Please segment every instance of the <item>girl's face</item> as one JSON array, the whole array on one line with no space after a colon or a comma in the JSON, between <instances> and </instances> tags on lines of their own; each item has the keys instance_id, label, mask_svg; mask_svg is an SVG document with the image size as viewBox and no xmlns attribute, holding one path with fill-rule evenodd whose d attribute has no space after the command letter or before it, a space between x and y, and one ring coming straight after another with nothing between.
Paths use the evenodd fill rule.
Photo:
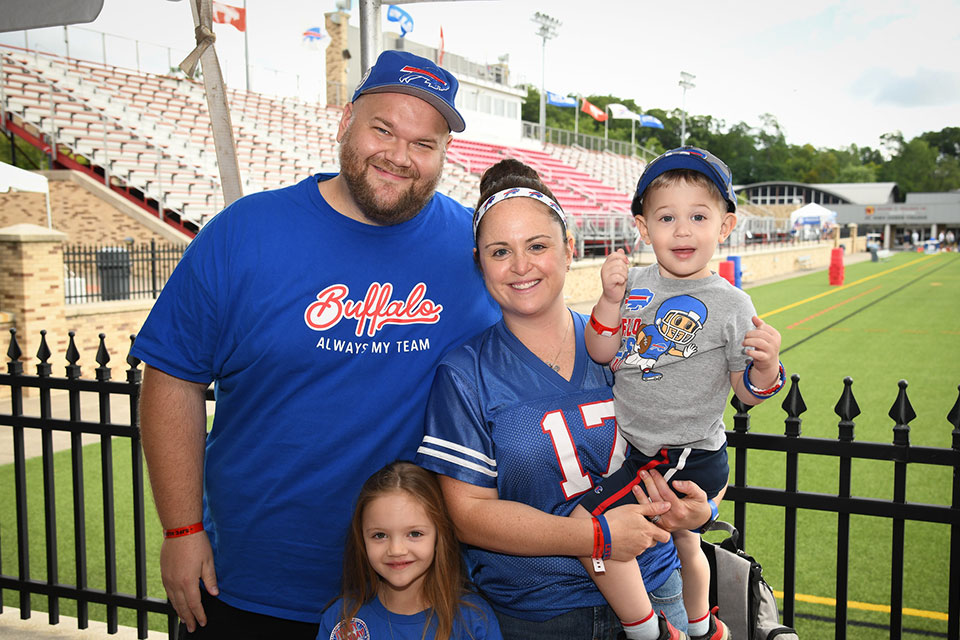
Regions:
<instances>
[{"instance_id":1,"label":"girl's face","mask_svg":"<svg viewBox=\"0 0 960 640\"><path fill-rule=\"evenodd\" d=\"M371 500L363 511L362 528L367 556L372 567L383 580L380 595L386 607L392 596L402 596L406 598L420 591L426 573L433 562L437 538L437 529L421 505L406 492L398 490L386 493Z\"/></svg>"},{"instance_id":2,"label":"girl's face","mask_svg":"<svg viewBox=\"0 0 960 640\"><path fill-rule=\"evenodd\" d=\"M497 204L484 215L479 231L477 249L480 266L488 291L500 306L505 318L536 315L563 303L563 288L566 270L572 260L572 239L564 239L563 230L555 215L542 204L530 198L515 197Z\"/></svg>"}]
</instances>

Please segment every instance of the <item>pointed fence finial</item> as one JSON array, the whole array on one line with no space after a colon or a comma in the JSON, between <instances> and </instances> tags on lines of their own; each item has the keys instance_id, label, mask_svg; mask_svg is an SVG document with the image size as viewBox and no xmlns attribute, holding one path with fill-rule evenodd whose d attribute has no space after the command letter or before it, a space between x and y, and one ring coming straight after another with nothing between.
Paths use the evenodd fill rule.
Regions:
<instances>
[{"instance_id":1,"label":"pointed fence finial","mask_svg":"<svg viewBox=\"0 0 960 640\"><path fill-rule=\"evenodd\" d=\"M20 360L22 353L16 338L16 328L10 328L11 338L8 348L7 355L10 360L8 363L8 373L12 375L18 375L22 374L22 363Z\"/></svg>"},{"instance_id":2,"label":"pointed fence finial","mask_svg":"<svg viewBox=\"0 0 960 640\"><path fill-rule=\"evenodd\" d=\"M950 412L948 413L947 418L950 423L954 427L952 431L952 448L955 450L960 450L960 385L958 385L958 397Z\"/></svg>"},{"instance_id":3,"label":"pointed fence finial","mask_svg":"<svg viewBox=\"0 0 960 640\"><path fill-rule=\"evenodd\" d=\"M68 331L69 342L65 357L68 363L66 367L66 374L69 379L78 379L81 374L81 368L78 364L80 357L78 350L75 343L75 331Z\"/></svg>"},{"instance_id":4,"label":"pointed fence finial","mask_svg":"<svg viewBox=\"0 0 960 640\"><path fill-rule=\"evenodd\" d=\"M11 339L8 347L7 356L12 361L18 361L22 354L16 338L16 328L10 328Z\"/></svg>"},{"instance_id":5,"label":"pointed fence finial","mask_svg":"<svg viewBox=\"0 0 960 640\"><path fill-rule=\"evenodd\" d=\"M838 425L839 433L838 439L841 441L852 442L854 439L854 420L861 412L853 393L852 389L853 379L848 376L843 379L844 388L841 396L834 409L835 412L841 419Z\"/></svg>"},{"instance_id":6,"label":"pointed fence finial","mask_svg":"<svg viewBox=\"0 0 960 640\"><path fill-rule=\"evenodd\" d=\"M132 355L132 349L135 343L136 338L136 334L130 334L129 338L130 342L130 349L128 352L126 359L127 364L129 365L131 369L137 369L142 361L138 358Z\"/></svg>"},{"instance_id":7,"label":"pointed fence finial","mask_svg":"<svg viewBox=\"0 0 960 640\"><path fill-rule=\"evenodd\" d=\"M791 386L781 406L788 415L785 421L785 435L795 437L801 436L801 425L802 421L799 416L807 410L799 388L800 375L794 372L791 376Z\"/></svg>"},{"instance_id":8,"label":"pointed fence finial","mask_svg":"<svg viewBox=\"0 0 960 640\"><path fill-rule=\"evenodd\" d=\"M97 380L103 381L110 380L111 369L106 365L109 363L110 359L109 353L105 346L105 334L103 333L98 334L99 340L99 344L95 360L101 366L98 366L95 373Z\"/></svg>"},{"instance_id":9,"label":"pointed fence finial","mask_svg":"<svg viewBox=\"0 0 960 640\"><path fill-rule=\"evenodd\" d=\"M888 414L888 415L895 423L893 430L894 432L894 439L893 444L909 446L909 423L917 417L907 395L907 390L908 383L905 379L898 382L899 391L896 399Z\"/></svg>"},{"instance_id":10,"label":"pointed fence finial","mask_svg":"<svg viewBox=\"0 0 960 640\"><path fill-rule=\"evenodd\" d=\"M46 341L47 330L40 330L41 340L37 353L37 357L40 361L37 366L37 375L41 377L49 377L52 372L52 366L48 361L51 356L51 352Z\"/></svg>"}]
</instances>

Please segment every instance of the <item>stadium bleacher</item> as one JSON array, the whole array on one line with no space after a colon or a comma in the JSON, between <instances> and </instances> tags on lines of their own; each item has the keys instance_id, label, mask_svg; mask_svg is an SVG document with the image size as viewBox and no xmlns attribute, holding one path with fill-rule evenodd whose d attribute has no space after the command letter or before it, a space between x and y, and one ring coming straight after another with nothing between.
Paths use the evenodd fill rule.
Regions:
<instances>
[{"instance_id":1,"label":"stadium bleacher","mask_svg":"<svg viewBox=\"0 0 960 640\"><path fill-rule=\"evenodd\" d=\"M6 126L39 147L48 149L52 140L58 151L58 162L72 169L84 170L133 197L141 196L143 205L191 234L222 207L215 146L202 83L171 75L155 75L92 62L5 48L0 49L2 99ZM612 239L633 235L629 212L631 192L643 165L637 159L549 144L547 150L496 144L457 137L451 144L439 190L468 205L475 203L481 172L504 157L514 157L536 168L566 211L574 218L581 242L609 245ZM233 89L227 91L244 194L291 184L319 171L337 171L336 134L341 111L335 107Z\"/></svg>"}]
</instances>

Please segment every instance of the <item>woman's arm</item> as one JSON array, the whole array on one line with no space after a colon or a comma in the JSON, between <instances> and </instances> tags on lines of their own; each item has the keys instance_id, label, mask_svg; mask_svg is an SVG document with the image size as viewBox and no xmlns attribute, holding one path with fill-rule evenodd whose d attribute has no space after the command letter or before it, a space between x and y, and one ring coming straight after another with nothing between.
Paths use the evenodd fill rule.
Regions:
<instances>
[{"instance_id":1,"label":"woman's arm","mask_svg":"<svg viewBox=\"0 0 960 640\"><path fill-rule=\"evenodd\" d=\"M556 556L589 557L593 550L593 527L590 519L555 516L522 503L500 499L496 489L476 486L441 474L439 478L447 506L462 542L500 553L523 556ZM667 542L669 534L646 518L665 513L670 504L664 501L649 501L643 505L627 505L610 510L606 514L612 537L612 559L624 561L635 557L657 542Z\"/></svg>"}]
</instances>

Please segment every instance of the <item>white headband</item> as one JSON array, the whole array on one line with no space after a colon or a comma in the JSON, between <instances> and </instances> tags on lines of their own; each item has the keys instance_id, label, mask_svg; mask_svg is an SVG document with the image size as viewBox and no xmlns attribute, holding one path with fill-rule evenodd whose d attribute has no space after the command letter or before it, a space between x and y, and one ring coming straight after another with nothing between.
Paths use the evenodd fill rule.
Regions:
<instances>
[{"instance_id":1,"label":"white headband","mask_svg":"<svg viewBox=\"0 0 960 640\"><path fill-rule=\"evenodd\" d=\"M504 200L515 197L526 197L538 200L551 207L558 216L565 229L567 227L565 215L560 205L546 195L539 191L533 189L522 187L515 187L500 191L490 196L478 209L473 222L473 231L475 242L477 237L477 230L481 219L490 208L496 204Z\"/></svg>"}]
</instances>

